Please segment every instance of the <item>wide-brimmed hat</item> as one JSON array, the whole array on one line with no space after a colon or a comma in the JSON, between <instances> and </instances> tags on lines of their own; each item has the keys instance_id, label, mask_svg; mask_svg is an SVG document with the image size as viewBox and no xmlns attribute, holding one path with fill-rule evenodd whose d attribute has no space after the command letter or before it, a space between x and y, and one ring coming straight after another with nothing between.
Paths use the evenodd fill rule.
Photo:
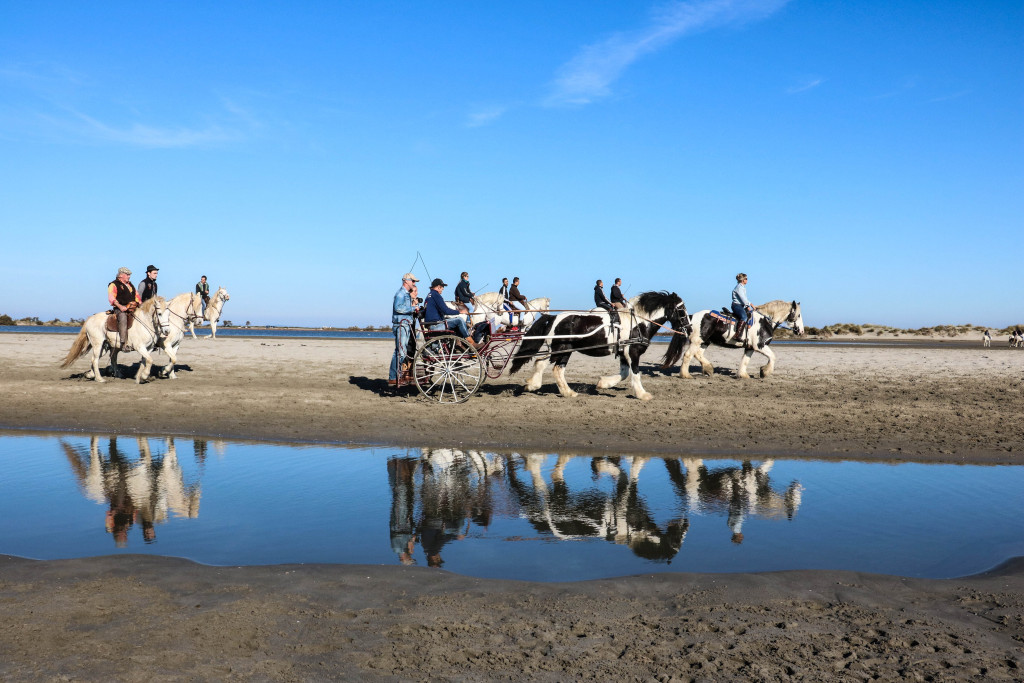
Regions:
<instances>
[{"instance_id":1,"label":"wide-brimmed hat","mask_svg":"<svg viewBox=\"0 0 1024 683\"><path fill-rule=\"evenodd\" d=\"M407 273L403 276L402 280L407 280L415 282L419 282L419 279L415 277L412 273Z\"/></svg>"},{"instance_id":2,"label":"wide-brimmed hat","mask_svg":"<svg viewBox=\"0 0 1024 683\"><path fill-rule=\"evenodd\" d=\"M445 287L448 285L440 278L436 278L432 281L431 285L431 289L432 288L439 286Z\"/></svg>"},{"instance_id":3,"label":"wide-brimmed hat","mask_svg":"<svg viewBox=\"0 0 1024 683\"><path fill-rule=\"evenodd\" d=\"M120 267L117 273L118 275L123 274L127 274L131 276L132 272L129 268L125 267Z\"/></svg>"}]
</instances>

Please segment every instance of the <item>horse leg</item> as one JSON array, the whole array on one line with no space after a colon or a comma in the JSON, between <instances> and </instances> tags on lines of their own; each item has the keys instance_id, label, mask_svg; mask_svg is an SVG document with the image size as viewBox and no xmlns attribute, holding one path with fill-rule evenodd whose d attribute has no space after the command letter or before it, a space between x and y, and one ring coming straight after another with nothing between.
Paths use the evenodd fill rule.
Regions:
<instances>
[{"instance_id":1,"label":"horse leg","mask_svg":"<svg viewBox=\"0 0 1024 683\"><path fill-rule=\"evenodd\" d=\"M538 391L542 385L542 381L543 373L549 363L549 359L539 359L535 361L533 374L528 381L525 387L527 391Z\"/></svg>"},{"instance_id":2,"label":"horse leg","mask_svg":"<svg viewBox=\"0 0 1024 683\"><path fill-rule=\"evenodd\" d=\"M159 374L160 376L165 378L176 379L175 367L176 361L176 352L178 344L174 344L163 349L169 357L169 361L168 363Z\"/></svg>"},{"instance_id":3,"label":"horse leg","mask_svg":"<svg viewBox=\"0 0 1024 683\"><path fill-rule=\"evenodd\" d=\"M101 383L107 381L102 378L99 366L99 360L102 353L104 341L101 341L97 344L92 344L92 352L91 369L86 373L85 377Z\"/></svg>"},{"instance_id":4,"label":"horse leg","mask_svg":"<svg viewBox=\"0 0 1024 683\"><path fill-rule=\"evenodd\" d=\"M699 346L696 356L702 367L703 376L712 377L714 372L714 366L708 361L704 355L704 352L710 344L706 343Z\"/></svg>"},{"instance_id":5,"label":"horse leg","mask_svg":"<svg viewBox=\"0 0 1024 683\"><path fill-rule=\"evenodd\" d=\"M775 365L776 357L770 346L766 345L759 351L768 358L768 363L760 368L760 375L763 379L772 373Z\"/></svg>"},{"instance_id":6,"label":"horse leg","mask_svg":"<svg viewBox=\"0 0 1024 683\"><path fill-rule=\"evenodd\" d=\"M122 374L118 363L119 345L116 343L110 345L110 365L109 369L111 376L119 379L123 379L123 374Z\"/></svg>"},{"instance_id":7,"label":"horse leg","mask_svg":"<svg viewBox=\"0 0 1024 683\"><path fill-rule=\"evenodd\" d=\"M620 371L618 375L614 375L602 376L597 383L597 388L602 389L610 388L615 386L630 376L630 372L629 365L624 355L619 355L620 367Z\"/></svg>"},{"instance_id":8,"label":"horse leg","mask_svg":"<svg viewBox=\"0 0 1024 683\"><path fill-rule=\"evenodd\" d=\"M568 359L568 353L563 361L557 361L553 363L552 370L556 384L560 392L561 396L568 398L576 397L578 394L570 388L565 379L565 365Z\"/></svg>"},{"instance_id":9,"label":"horse leg","mask_svg":"<svg viewBox=\"0 0 1024 683\"><path fill-rule=\"evenodd\" d=\"M752 348L744 348L744 354L738 370L738 378L749 378L749 375L747 371L748 365L754 351Z\"/></svg>"},{"instance_id":10,"label":"horse leg","mask_svg":"<svg viewBox=\"0 0 1024 683\"><path fill-rule=\"evenodd\" d=\"M217 324L216 320L211 320L209 324L211 332L210 339L215 340L216 336L216 332Z\"/></svg>"},{"instance_id":11,"label":"horse leg","mask_svg":"<svg viewBox=\"0 0 1024 683\"><path fill-rule=\"evenodd\" d=\"M697 343L692 340L688 342L681 360L680 377L683 378L691 378L692 376L689 371L689 368L691 361L695 354L695 349L698 348Z\"/></svg>"},{"instance_id":12,"label":"horse leg","mask_svg":"<svg viewBox=\"0 0 1024 683\"><path fill-rule=\"evenodd\" d=\"M136 374L135 379L136 383L140 384L144 381L148 380L153 363L153 359L144 345L139 345L138 350L142 357L139 369Z\"/></svg>"},{"instance_id":13,"label":"horse leg","mask_svg":"<svg viewBox=\"0 0 1024 683\"><path fill-rule=\"evenodd\" d=\"M643 401L651 400L654 396L643 388L639 371L639 359L645 348L638 345L631 345L628 349L630 363L624 367L628 372L631 382L632 391L637 398ZM620 356L621 360L625 356Z\"/></svg>"}]
</instances>

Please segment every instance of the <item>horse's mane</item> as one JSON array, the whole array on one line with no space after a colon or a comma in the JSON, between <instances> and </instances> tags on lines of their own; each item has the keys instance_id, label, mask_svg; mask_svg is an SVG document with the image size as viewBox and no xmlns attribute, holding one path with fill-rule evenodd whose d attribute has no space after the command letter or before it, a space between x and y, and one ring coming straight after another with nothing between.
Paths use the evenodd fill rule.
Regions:
<instances>
[{"instance_id":1,"label":"horse's mane","mask_svg":"<svg viewBox=\"0 0 1024 683\"><path fill-rule=\"evenodd\" d=\"M682 299L675 292L660 291L652 291L644 292L631 299L630 303L642 313L648 314L660 308L667 311L676 307L682 303Z\"/></svg>"},{"instance_id":2,"label":"horse's mane","mask_svg":"<svg viewBox=\"0 0 1024 683\"><path fill-rule=\"evenodd\" d=\"M162 303L167 303L163 296L155 296L142 303L138 310L143 313L151 314L158 301Z\"/></svg>"},{"instance_id":3,"label":"horse's mane","mask_svg":"<svg viewBox=\"0 0 1024 683\"><path fill-rule=\"evenodd\" d=\"M169 303L171 306L180 301L183 301L191 299L191 297L200 296L198 293L192 292L184 292L174 296Z\"/></svg>"},{"instance_id":4,"label":"horse's mane","mask_svg":"<svg viewBox=\"0 0 1024 683\"><path fill-rule=\"evenodd\" d=\"M781 300L774 300L761 305L755 306L755 308L759 313L768 316L777 321L782 320L788 317L793 306L793 302Z\"/></svg>"}]
</instances>

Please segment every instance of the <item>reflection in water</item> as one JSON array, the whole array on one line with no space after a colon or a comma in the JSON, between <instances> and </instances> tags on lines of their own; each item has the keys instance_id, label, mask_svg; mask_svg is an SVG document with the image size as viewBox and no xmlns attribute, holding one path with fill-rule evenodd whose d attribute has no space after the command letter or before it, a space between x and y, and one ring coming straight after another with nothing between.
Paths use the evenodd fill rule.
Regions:
<instances>
[{"instance_id":1,"label":"reflection in water","mask_svg":"<svg viewBox=\"0 0 1024 683\"><path fill-rule=\"evenodd\" d=\"M794 479L780 492L772 488L769 474L774 461L708 468L699 458L654 458L663 463L678 501L669 519L657 521L639 487L641 474L652 458L644 456L590 457L591 482L570 484L564 473L575 456L558 455L548 481L543 470L551 455L541 454L499 456L475 451L439 449L423 451L420 457L397 456L389 458L387 466L392 498L390 522L391 548L402 564L414 564L415 542L419 541L429 566L438 567L443 563L441 552L445 544L466 538L474 526L485 532L500 501L509 509L503 512L526 520L543 536L563 540L597 538L628 547L635 555L646 560L670 562L677 555L690 528L692 514L725 515L733 543L743 543L743 521L749 517L792 518L800 506L802 486ZM600 486L606 479L611 486Z\"/></svg>"},{"instance_id":2,"label":"reflection in water","mask_svg":"<svg viewBox=\"0 0 1024 683\"><path fill-rule=\"evenodd\" d=\"M165 450L154 452L147 438L137 438L138 456L133 459L119 447L117 437L108 438L106 451L101 448L101 438L92 436L88 450L61 440L61 446L83 493L89 499L100 504L109 503L105 519L105 530L112 535L118 547L126 547L130 530L136 522L141 526L144 542L151 543L157 539L155 525L167 521L169 512L181 517L195 518L199 515L200 487L198 482L186 486L173 438L159 439ZM197 440L195 451L197 460L205 456L205 442L201 449Z\"/></svg>"},{"instance_id":3,"label":"reflection in water","mask_svg":"<svg viewBox=\"0 0 1024 683\"><path fill-rule=\"evenodd\" d=\"M463 450L411 450L231 443L185 439L66 435L60 439L0 435L0 519L18 519L18 524L0 525L0 553L43 559L82 557L121 551L168 554L217 565L292 563L422 564L482 577L559 581L670 571L762 571L827 568L947 578L984 570L1024 551L1017 521L1024 512L1024 466L993 467L778 460L718 460L689 457L505 455ZM815 497L800 500L804 485Z\"/></svg>"}]
</instances>

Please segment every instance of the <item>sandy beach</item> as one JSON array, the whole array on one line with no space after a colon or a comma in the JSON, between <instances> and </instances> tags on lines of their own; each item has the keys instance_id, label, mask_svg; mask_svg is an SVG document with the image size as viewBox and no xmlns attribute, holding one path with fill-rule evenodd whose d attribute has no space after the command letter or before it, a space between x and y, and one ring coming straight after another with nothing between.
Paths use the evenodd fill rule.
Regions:
<instances>
[{"instance_id":1,"label":"sandy beach","mask_svg":"<svg viewBox=\"0 0 1024 683\"><path fill-rule=\"evenodd\" d=\"M704 575L676 574L559 584L479 580L423 567L310 566L208 567L177 559L125 556L49 562L0 557L0 677L9 680L95 679L432 680L1024 680L1024 564L1018 558L984 575L946 580L927 580L831 571ZM176 380L92 382L84 379L85 358L63 371L58 365L73 341L70 335L0 333L0 428L15 429L431 446L573 453L674 453L1022 465L1024 350L939 339L926 343L777 346L777 373L766 379L736 380L739 351L709 350L716 375L685 380L656 366L664 347L655 344L645 357L643 383L655 398L642 403L622 387L597 391L596 378L618 369L614 360L573 357L566 374L577 398L561 399L549 374L538 394L522 391L528 373L491 380L465 405L439 406L410 393L394 396L386 388L389 341L232 338L182 343Z\"/></svg>"}]
</instances>

